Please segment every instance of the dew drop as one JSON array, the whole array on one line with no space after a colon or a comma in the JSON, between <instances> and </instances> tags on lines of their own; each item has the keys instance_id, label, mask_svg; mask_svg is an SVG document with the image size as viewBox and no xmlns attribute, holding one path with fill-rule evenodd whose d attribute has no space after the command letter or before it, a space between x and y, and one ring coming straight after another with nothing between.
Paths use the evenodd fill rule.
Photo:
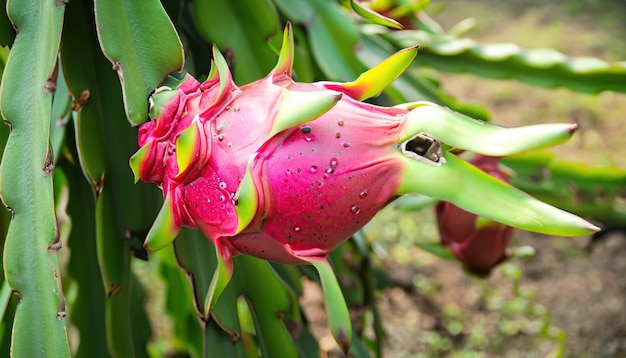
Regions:
<instances>
[{"instance_id":1,"label":"dew drop","mask_svg":"<svg viewBox=\"0 0 626 358\"><path fill-rule=\"evenodd\" d=\"M350 208L350 211L354 214L359 214L361 210L360 206L354 205Z\"/></svg>"},{"instance_id":2,"label":"dew drop","mask_svg":"<svg viewBox=\"0 0 626 358\"><path fill-rule=\"evenodd\" d=\"M225 189L227 185L226 184L225 182L220 182L219 184L219 188L221 189Z\"/></svg>"},{"instance_id":3,"label":"dew drop","mask_svg":"<svg viewBox=\"0 0 626 358\"><path fill-rule=\"evenodd\" d=\"M340 138L341 137L341 133L339 132L337 132L335 136L336 138Z\"/></svg>"},{"instance_id":4,"label":"dew drop","mask_svg":"<svg viewBox=\"0 0 626 358\"><path fill-rule=\"evenodd\" d=\"M225 196L221 195L219 198L220 201L224 201L225 200Z\"/></svg>"},{"instance_id":5,"label":"dew drop","mask_svg":"<svg viewBox=\"0 0 626 358\"><path fill-rule=\"evenodd\" d=\"M311 133L312 129L310 126L305 126L303 127L302 127L301 131L306 134Z\"/></svg>"},{"instance_id":6,"label":"dew drop","mask_svg":"<svg viewBox=\"0 0 626 358\"><path fill-rule=\"evenodd\" d=\"M286 169L286 174L289 175L291 174L291 170L290 169Z\"/></svg>"},{"instance_id":7,"label":"dew drop","mask_svg":"<svg viewBox=\"0 0 626 358\"><path fill-rule=\"evenodd\" d=\"M333 168L329 168L331 167L327 168L326 169L326 173L330 174L333 173L334 169L333 171Z\"/></svg>"},{"instance_id":8,"label":"dew drop","mask_svg":"<svg viewBox=\"0 0 626 358\"><path fill-rule=\"evenodd\" d=\"M229 148L232 147L233 144L229 142L227 145Z\"/></svg>"},{"instance_id":9,"label":"dew drop","mask_svg":"<svg viewBox=\"0 0 626 358\"><path fill-rule=\"evenodd\" d=\"M311 142L312 140L312 138L310 137L305 137L305 139L307 142Z\"/></svg>"},{"instance_id":10,"label":"dew drop","mask_svg":"<svg viewBox=\"0 0 626 358\"><path fill-rule=\"evenodd\" d=\"M336 159L331 159L330 165L334 167L335 165L336 167L338 163Z\"/></svg>"},{"instance_id":11,"label":"dew drop","mask_svg":"<svg viewBox=\"0 0 626 358\"><path fill-rule=\"evenodd\" d=\"M295 226L294 231L298 232L301 231L300 227L296 227Z\"/></svg>"},{"instance_id":12,"label":"dew drop","mask_svg":"<svg viewBox=\"0 0 626 358\"><path fill-rule=\"evenodd\" d=\"M337 122L339 126L343 126L345 124L343 120L340 120Z\"/></svg>"},{"instance_id":13,"label":"dew drop","mask_svg":"<svg viewBox=\"0 0 626 358\"><path fill-rule=\"evenodd\" d=\"M316 172L318 168L318 167L314 165L310 167L311 172Z\"/></svg>"},{"instance_id":14,"label":"dew drop","mask_svg":"<svg viewBox=\"0 0 626 358\"><path fill-rule=\"evenodd\" d=\"M342 144L344 148L346 148L350 147L350 144L346 142L345 142Z\"/></svg>"},{"instance_id":15,"label":"dew drop","mask_svg":"<svg viewBox=\"0 0 626 358\"><path fill-rule=\"evenodd\" d=\"M364 190L360 192L359 195L360 198L364 198L367 197L368 193L367 194L367 190Z\"/></svg>"},{"instance_id":16,"label":"dew drop","mask_svg":"<svg viewBox=\"0 0 626 358\"><path fill-rule=\"evenodd\" d=\"M224 139L225 138L223 134L220 134L218 137L219 141L223 141Z\"/></svg>"}]
</instances>

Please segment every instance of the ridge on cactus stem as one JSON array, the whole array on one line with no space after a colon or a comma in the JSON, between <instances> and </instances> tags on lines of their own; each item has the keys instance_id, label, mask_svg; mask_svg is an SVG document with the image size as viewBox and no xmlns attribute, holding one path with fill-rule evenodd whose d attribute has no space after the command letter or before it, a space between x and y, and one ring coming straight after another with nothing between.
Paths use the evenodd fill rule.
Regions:
<instances>
[{"instance_id":1,"label":"ridge on cactus stem","mask_svg":"<svg viewBox=\"0 0 626 358\"><path fill-rule=\"evenodd\" d=\"M325 261L326 255L367 223L378 211L403 194L422 193L446 200L477 214L509 225L543 233L575 236L587 234L599 229L582 219L536 200L448 153L441 144L488 155L506 155L560 143L568 139L577 126L567 124L540 125L517 128L501 128L471 119L430 102L418 102L390 108L360 102L379 93L407 68L417 53L417 47L402 50L350 83L299 83L292 80L293 42L291 31L287 24L277 66L265 78L241 87L235 85L223 56L214 47L212 67L207 80L201 83L188 75L179 81L169 80L151 96L151 120L139 128L139 150L129 161L137 179L156 183L164 191L165 203L146 239L145 246L153 251L171 243L182 226L200 229L216 246L223 271L216 273L212 298L216 300L231 275L233 255L246 254L285 264L312 264L318 269L326 293L333 296L339 307L338 320L331 322L331 330L345 352L350 345L349 317L335 279Z\"/></svg>"}]
</instances>

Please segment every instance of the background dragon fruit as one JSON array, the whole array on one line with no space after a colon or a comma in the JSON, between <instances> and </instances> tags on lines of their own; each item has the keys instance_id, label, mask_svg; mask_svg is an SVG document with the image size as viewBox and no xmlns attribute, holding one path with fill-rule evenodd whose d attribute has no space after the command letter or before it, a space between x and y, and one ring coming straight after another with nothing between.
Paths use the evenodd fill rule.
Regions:
<instances>
[{"instance_id":1,"label":"background dragon fruit","mask_svg":"<svg viewBox=\"0 0 626 358\"><path fill-rule=\"evenodd\" d=\"M462 262L468 270L478 275L485 276L489 274L492 269L509 257L511 253L508 247L513 235L513 228L498 222L480 217L464 210L449 202L439 202L435 207L438 227L442 245L449 247L457 259ZM480 155L473 155L470 162L488 174L504 182L508 182L508 174L498 167L500 158Z\"/></svg>"},{"instance_id":2,"label":"background dragon fruit","mask_svg":"<svg viewBox=\"0 0 626 358\"><path fill-rule=\"evenodd\" d=\"M172 79L151 96L151 119L139 131L139 150L130 161L136 178L155 183L163 189L165 203L146 239L145 246L153 250L169 245L183 226L197 228L216 245L220 265L215 274L211 299L214 304L232 275L232 257L242 253L286 264L312 263L320 273L329 309L329 323L334 336L345 353L349 349L351 338L350 319L338 285L324 257L361 228L381 209L400 195L418 193L436 197L493 220L524 229L550 234L583 235L596 231L596 227L577 217L538 201L457 158L448 149L457 148L494 156L502 156L556 144L568 139L577 126L556 124L511 128L503 128L476 121L429 102L417 102L387 108L360 102L379 93L402 73L417 53L417 47L403 49L350 83L299 83L292 80L293 44L291 30L287 25L277 66L265 78L239 88L234 83L224 57L214 48L213 66L207 80L202 83L187 75L180 81Z\"/></svg>"}]
</instances>

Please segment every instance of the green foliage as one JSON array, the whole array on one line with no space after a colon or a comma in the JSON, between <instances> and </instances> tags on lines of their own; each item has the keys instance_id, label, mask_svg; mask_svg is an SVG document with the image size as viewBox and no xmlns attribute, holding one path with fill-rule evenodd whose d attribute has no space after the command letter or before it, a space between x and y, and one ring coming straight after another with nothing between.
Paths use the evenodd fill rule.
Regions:
<instances>
[{"instance_id":1,"label":"green foliage","mask_svg":"<svg viewBox=\"0 0 626 358\"><path fill-rule=\"evenodd\" d=\"M308 269L275 265L250 257L236 257L232 281L225 287L220 287L218 264L213 245L196 231L183 229L173 244L148 255L141 245L163 201L158 190L142 183L135 184L127 161L137 149L137 129L132 127L148 119L148 95L172 73L177 77L181 68L198 76L207 75L212 42L226 54L236 81L242 85L262 77L274 67L283 26L287 20L295 26L295 77L302 81L324 80L349 81L401 48L420 44L420 53L408 71L374 101L383 104L429 100L482 119L490 118L486 108L458 101L443 90L426 67L493 78L515 78L541 87L565 86L573 90L593 93L605 90L626 92L625 63L607 63L597 59L572 59L551 50L524 50L512 45L486 45L459 38L462 25L446 34L428 18L415 21L421 30L395 30L380 26L395 24L353 1L303 0L172 0L164 1L104 0L40 1L8 0L0 21L0 46L0 66L3 72L0 94L0 109L7 126L0 129L0 190L4 204L11 210L0 215L4 276L0 290L0 355L31 356L118 356L122 357L176 354L237 357L319 357L319 347L298 302L303 277L318 280ZM626 179L622 169L583 167L536 154L507 159L505 163L518 172L512 183L550 203L613 227L624 227L626 214L618 204ZM356 331L351 353L356 356L381 355L382 327L375 305L375 293L379 286L372 263L372 249L358 236L333 256L333 265L341 280L325 275L320 278L330 296L345 296L349 308L361 308L370 319L361 318L361 324L372 328L376 337L367 337L362 330ZM342 305L329 307L332 329L340 332L349 312ZM508 302L502 311L529 314L534 301ZM449 343L435 332L427 338L437 352L446 350ZM413 198L403 204L414 209L430 205L433 201ZM422 249L450 258L450 253L437 245L423 244ZM160 295L160 307L146 307L147 297ZM162 285L164 291L155 293L146 276ZM548 315L542 314L546 335L551 334ZM147 259L147 274L137 268L140 259ZM458 321L451 317L449 331L458 330ZM351 266L345 258L358 258L358 266ZM328 271L324 263L315 263L324 275ZM211 298L220 288L223 292L219 301ZM356 284L346 286L343 276ZM56 261L60 247L61 265Z\"/></svg>"},{"instance_id":2,"label":"green foliage","mask_svg":"<svg viewBox=\"0 0 626 358\"><path fill-rule=\"evenodd\" d=\"M4 71L0 93L0 110L5 121L9 126L10 132L3 155L0 171L0 190L3 202L10 209L12 217L4 244L4 270L6 281L18 298L12 330L6 329L7 333L12 331L11 352L18 356L35 356L44 352L49 355L60 357L69 356L69 346L67 341L65 303L60 292L60 274L56 253L61 244L58 228L55 221L53 186L54 155L49 144L51 109L57 74L57 54L65 8L50 1L44 4L14 0L7 3L7 11L10 19L20 32L16 37Z\"/></svg>"}]
</instances>

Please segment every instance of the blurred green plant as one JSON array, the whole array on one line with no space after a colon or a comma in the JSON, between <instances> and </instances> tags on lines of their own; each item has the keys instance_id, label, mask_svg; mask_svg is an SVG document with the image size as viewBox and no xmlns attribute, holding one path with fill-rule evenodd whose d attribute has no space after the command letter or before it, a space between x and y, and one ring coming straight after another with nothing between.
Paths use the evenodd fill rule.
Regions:
<instances>
[{"instance_id":1,"label":"blurred green plant","mask_svg":"<svg viewBox=\"0 0 626 358\"><path fill-rule=\"evenodd\" d=\"M403 17L399 22L416 29L396 30L384 27L393 23L353 1L305 0L143 0L61 0L42 2L3 0L7 12L0 15L0 66L3 72L0 93L0 109L6 125L0 129L0 147L3 153L0 174L0 193L9 210L0 214L4 275L0 292L3 316L0 328L0 356L136 356L176 354L240 357L267 356L319 357L319 347L299 304L303 277L319 280L310 268L279 265L248 257L237 257L233 279L210 313L206 303L216 262L213 246L197 232L183 230L173 245L149 255L141 245L163 201L159 191L145 184L134 184L127 160L136 150L137 129L131 127L148 119L148 96L169 74L187 72L199 78L209 74L211 42L223 50L239 85L261 78L274 67L284 21L294 24L296 80L349 81L401 48L421 44L418 60L374 102L386 105L411 101L429 100L480 119L490 118L487 109L458 101L443 91L427 67L494 78L516 78L540 86L565 86L574 90L594 93L604 90L626 92L626 65L593 59L571 59L552 51L523 50L512 45L482 45L460 37L468 27L466 22L445 33L425 12L430 1L417 1L412 5L389 2L386 14ZM623 191L626 174L617 168L585 168L543 157L519 156L506 161L519 175L512 180L515 185L548 202L611 227L624 227ZM330 258L350 307L364 312L351 352L355 356L381 355L383 333L374 298L382 277L371 265L372 249L357 236ZM146 312L147 287L138 277L138 260L147 260L152 276L163 281L162 312ZM375 337L365 334L371 324ZM165 334L156 327L167 326Z\"/></svg>"}]
</instances>

